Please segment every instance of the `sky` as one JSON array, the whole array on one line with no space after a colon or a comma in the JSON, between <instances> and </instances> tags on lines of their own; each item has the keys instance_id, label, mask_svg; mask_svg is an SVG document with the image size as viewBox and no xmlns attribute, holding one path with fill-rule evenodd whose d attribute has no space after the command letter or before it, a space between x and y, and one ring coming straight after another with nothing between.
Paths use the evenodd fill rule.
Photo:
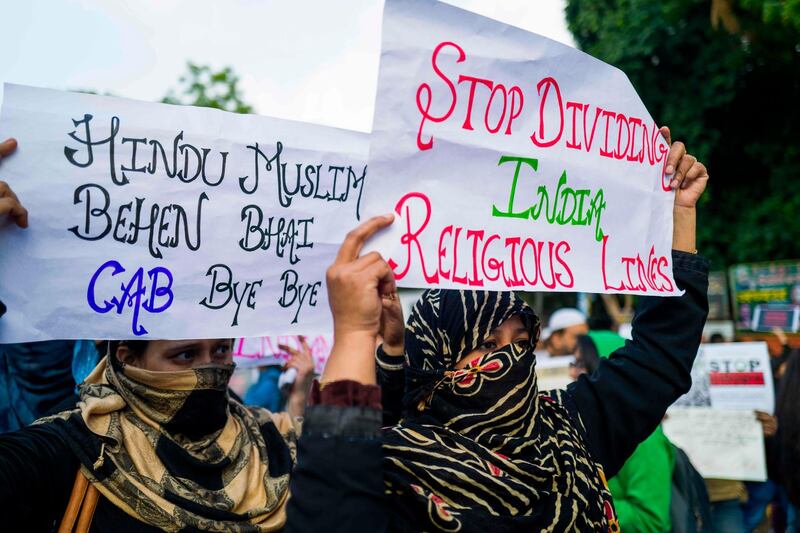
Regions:
<instances>
[{"instance_id":1,"label":"sky","mask_svg":"<svg viewBox=\"0 0 800 533\"><path fill-rule=\"evenodd\" d=\"M4 4L0 46L0 81L58 89L85 89L143 100L161 100L186 70L187 60L220 68L230 65L239 76L244 101L254 106L256 113L365 131L371 130L380 48L382 0L220 0L28 0ZM452 4L575 46L564 17L565 0L447 0Z\"/></svg>"}]
</instances>

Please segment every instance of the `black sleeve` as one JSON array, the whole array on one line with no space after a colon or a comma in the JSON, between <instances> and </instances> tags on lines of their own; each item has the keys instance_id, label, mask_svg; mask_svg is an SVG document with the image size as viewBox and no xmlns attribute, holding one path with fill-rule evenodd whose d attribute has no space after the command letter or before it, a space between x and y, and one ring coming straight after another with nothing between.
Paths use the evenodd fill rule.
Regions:
<instances>
[{"instance_id":1,"label":"black sleeve","mask_svg":"<svg viewBox=\"0 0 800 533\"><path fill-rule=\"evenodd\" d=\"M586 429L590 450L603 467L607 478L614 476L633 452L636 446L653 432L662 419L667 409L676 399L689 390L691 383L690 371L698 350L708 310L707 286L708 282L708 261L695 255L673 251L673 271L678 287L686 292L681 297L642 297L633 321L633 339L612 354L610 358L602 361L597 371L592 376L583 376L566 388L574 401Z\"/></svg>"},{"instance_id":2,"label":"black sleeve","mask_svg":"<svg viewBox=\"0 0 800 533\"><path fill-rule=\"evenodd\" d=\"M392 426L397 424L402 417L402 403L405 384L404 357L387 355L382 344L377 348L376 355L377 381L381 389L381 399L383 406L383 426Z\"/></svg>"},{"instance_id":3,"label":"black sleeve","mask_svg":"<svg viewBox=\"0 0 800 533\"><path fill-rule=\"evenodd\" d=\"M15 432L0 435L0 515L9 531L50 531L62 518L80 464L66 443L55 422L27 427Z\"/></svg>"},{"instance_id":4,"label":"black sleeve","mask_svg":"<svg viewBox=\"0 0 800 533\"><path fill-rule=\"evenodd\" d=\"M291 477L286 531L290 533L317 531L327 533L361 531L380 533L387 530L388 519L385 507L382 468L383 457L380 428L382 415L379 409L368 407L344 407L325 405L307 407L301 438L298 443L297 463Z\"/></svg>"}]
</instances>

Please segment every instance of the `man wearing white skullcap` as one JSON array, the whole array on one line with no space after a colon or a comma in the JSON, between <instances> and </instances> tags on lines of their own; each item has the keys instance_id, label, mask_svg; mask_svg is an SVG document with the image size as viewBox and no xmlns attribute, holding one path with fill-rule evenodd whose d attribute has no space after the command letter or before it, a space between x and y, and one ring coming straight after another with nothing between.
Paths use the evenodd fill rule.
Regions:
<instances>
[{"instance_id":1,"label":"man wearing white skullcap","mask_svg":"<svg viewBox=\"0 0 800 533\"><path fill-rule=\"evenodd\" d=\"M546 329L549 333L546 343L547 349L552 356L561 356L574 354L576 348L578 336L586 334L589 330L586 317L582 312L574 308L563 308L556 311L551 315Z\"/></svg>"}]
</instances>

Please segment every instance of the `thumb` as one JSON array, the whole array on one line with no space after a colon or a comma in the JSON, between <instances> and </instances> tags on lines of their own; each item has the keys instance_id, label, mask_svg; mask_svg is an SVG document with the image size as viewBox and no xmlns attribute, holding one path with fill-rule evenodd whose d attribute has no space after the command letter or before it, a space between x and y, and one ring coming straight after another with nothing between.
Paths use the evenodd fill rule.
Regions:
<instances>
[{"instance_id":1,"label":"thumb","mask_svg":"<svg viewBox=\"0 0 800 533\"><path fill-rule=\"evenodd\" d=\"M10 138L0 143L0 159L8 156L16 150L17 146L17 142L14 138Z\"/></svg>"}]
</instances>

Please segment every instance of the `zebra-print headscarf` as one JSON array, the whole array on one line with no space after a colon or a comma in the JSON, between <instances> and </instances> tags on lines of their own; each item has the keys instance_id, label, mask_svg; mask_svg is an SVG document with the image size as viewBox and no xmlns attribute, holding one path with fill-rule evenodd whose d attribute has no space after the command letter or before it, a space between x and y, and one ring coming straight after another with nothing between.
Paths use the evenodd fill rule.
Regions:
<instances>
[{"instance_id":1,"label":"zebra-print headscarf","mask_svg":"<svg viewBox=\"0 0 800 533\"><path fill-rule=\"evenodd\" d=\"M400 424L386 430L384 443L386 491L395 511L395 529L492 532L509 531L617 531L618 526L601 467L591 459L585 443L585 429L567 396L557 392L538 392L533 347L510 344L478 358L462 370L455 370L455 364L481 344L503 321L517 314L529 330L533 346L538 338L540 321L531 308L512 293L430 290L425 292L411 314L406 331L406 413Z\"/></svg>"}]
</instances>

